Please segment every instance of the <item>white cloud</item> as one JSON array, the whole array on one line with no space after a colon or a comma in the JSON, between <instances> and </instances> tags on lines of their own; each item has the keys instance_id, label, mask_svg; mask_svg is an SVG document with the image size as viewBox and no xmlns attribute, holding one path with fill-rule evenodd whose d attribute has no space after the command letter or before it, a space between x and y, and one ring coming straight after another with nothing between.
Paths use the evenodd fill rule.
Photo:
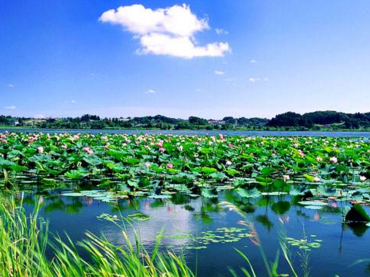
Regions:
<instances>
[{"instance_id":1,"label":"white cloud","mask_svg":"<svg viewBox=\"0 0 370 277\"><path fill-rule=\"evenodd\" d=\"M14 84L9 83L9 84L6 85L10 88L14 88Z\"/></svg>"},{"instance_id":2,"label":"white cloud","mask_svg":"<svg viewBox=\"0 0 370 277\"><path fill-rule=\"evenodd\" d=\"M144 91L144 93L149 94L154 94L156 91L152 89L147 89L149 90Z\"/></svg>"},{"instance_id":3,"label":"white cloud","mask_svg":"<svg viewBox=\"0 0 370 277\"><path fill-rule=\"evenodd\" d=\"M215 31L218 35L225 35L229 34L229 32L225 30L220 28L216 28Z\"/></svg>"},{"instance_id":4,"label":"white cloud","mask_svg":"<svg viewBox=\"0 0 370 277\"><path fill-rule=\"evenodd\" d=\"M257 61L255 60L251 60L250 63L257 63Z\"/></svg>"},{"instance_id":5,"label":"white cloud","mask_svg":"<svg viewBox=\"0 0 370 277\"><path fill-rule=\"evenodd\" d=\"M217 75L223 75L226 73L224 71L216 70L213 72Z\"/></svg>"},{"instance_id":6,"label":"white cloud","mask_svg":"<svg viewBox=\"0 0 370 277\"><path fill-rule=\"evenodd\" d=\"M12 105L10 106L6 106L5 109L8 110L15 110L16 108L16 106Z\"/></svg>"},{"instance_id":7,"label":"white cloud","mask_svg":"<svg viewBox=\"0 0 370 277\"><path fill-rule=\"evenodd\" d=\"M146 8L142 5L135 4L137 5L119 7L116 11L112 9L103 13L100 19L103 22L107 22L121 25L131 32L140 35L145 35L153 33L166 33L178 36L184 36L188 37L193 35L195 32L202 31L205 29L209 29L209 25L205 19L200 20L193 14L188 6L184 4L183 6L175 5L169 8L153 10L149 8Z\"/></svg>"},{"instance_id":8,"label":"white cloud","mask_svg":"<svg viewBox=\"0 0 370 277\"><path fill-rule=\"evenodd\" d=\"M266 77L262 78L256 77L251 77L250 76L249 81L254 83L255 82L261 82L259 81L267 82L269 79Z\"/></svg>"},{"instance_id":9,"label":"white cloud","mask_svg":"<svg viewBox=\"0 0 370 277\"><path fill-rule=\"evenodd\" d=\"M198 46L194 37L195 33L203 31L210 28L206 19L198 19L196 15L191 12L190 7L184 4L182 6L176 5L166 8L153 10L137 4L136 5L124 6L104 12L99 19L101 22L105 22L122 26L126 30L134 34L135 38L139 39L141 48L137 50L137 54L144 54L165 55L189 59L196 57L222 57L226 52L231 52L231 48L227 42L218 42L212 43L202 46Z\"/></svg>"},{"instance_id":10,"label":"white cloud","mask_svg":"<svg viewBox=\"0 0 370 277\"><path fill-rule=\"evenodd\" d=\"M198 88L194 90L197 92L201 92L203 90L199 88Z\"/></svg>"}]
</instances>

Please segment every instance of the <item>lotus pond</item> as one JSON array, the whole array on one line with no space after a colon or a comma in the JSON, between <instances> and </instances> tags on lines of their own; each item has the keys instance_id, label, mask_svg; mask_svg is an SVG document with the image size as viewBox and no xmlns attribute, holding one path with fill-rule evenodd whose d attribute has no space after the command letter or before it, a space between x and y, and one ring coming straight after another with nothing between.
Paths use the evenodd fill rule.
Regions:
<instances>
[{"instance_id":1,"label":"lotus pond","mask_svg":"<svg viewBox=\"0 0 370 277\"><path fill-rule=\"evenodd\" d=\"M161 250L168 249L185 257L187 263L197 276L245 276L240 268L250 268L241 253L247 256L258 276L269 276L264 261L274 262L279 251L278 271L281 276L370 276L369 229L370 177L370 143L362 138L296 137L248 137L151 135L139 134L84 134L2 133L0 137L0 166L2 198L15 197L30 213L35 205L41 205L40 215L50 221L50 230L65 238L65 231L73 242L82 240L87 230L98 235L102 233L113 244L120 246L126 244L117 226L123 216L133 224L127 226L129 235L136 229L141 241L149 250L153 249L158 236L162 237ZM292 266L297 274L292 274Z\"/></svg>"}]
</instances>

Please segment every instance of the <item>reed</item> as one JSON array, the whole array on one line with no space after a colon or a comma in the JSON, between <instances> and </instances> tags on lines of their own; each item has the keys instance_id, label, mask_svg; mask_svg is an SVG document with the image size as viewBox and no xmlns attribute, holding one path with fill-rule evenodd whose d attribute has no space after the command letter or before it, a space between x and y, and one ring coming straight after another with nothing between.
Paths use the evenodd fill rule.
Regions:
<instances>
[{"instance_id":1,"label":"reed","mask_svg":"<svg viewBox=\"0 0 370 277\"><path fill-rule=\"evenodd\" d=\"M28 215L22 206L16 205L14 201L9 201L0 205L0 276L29 277L74 277L78 276L85 277L95 276L100 277L121 276L152 277L185 277L194 275L187 266L183 258L169 252L162 253L159 251L160 237L150 255L146 250L136 235L134 244L131 242L126 232L122 229L122 235L125 240L125 246L121 247L114 245L104 238L90 233L86 233L86 239L76 244L69 239L63 241L60 237L55 237L55 242L50 244L48 225L39 215L39 210L37 206L32 214ZM47 257L46 252L48 248L53 249L53 257ZM79 254L78 247L82 248L85 253L84 258Z\"/></svg>"}]
</instances>

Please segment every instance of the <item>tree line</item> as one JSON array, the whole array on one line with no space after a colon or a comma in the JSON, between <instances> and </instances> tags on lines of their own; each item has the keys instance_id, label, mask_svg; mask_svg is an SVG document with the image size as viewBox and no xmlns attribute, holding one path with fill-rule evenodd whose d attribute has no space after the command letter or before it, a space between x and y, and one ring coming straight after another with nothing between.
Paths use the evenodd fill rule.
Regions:
<instances>
[{"instance_id":1,"label":"tree line","mask_svg":"<svg viewBox=\"0 0 370 277\"><path fill-rule=\"evenodd\" d=\"M79 117L51 118L47 118L39 119L27 117L0 116L0 126L12 126L57 129L160 129L164 130L171 129L179 130L184 129L228 130L240 129L253 130L333 130L356 129L370 129L370 113L356 113L352 114L333 111L318 111L302 114L291 112L276 115L273 119L259 118L249 118L241 117L239 118L228 116L220 120L206 119L194 116L191 116L187 119L172 118L161 115L152 116L120 118L116 117L110 118L102 118L99 116L86 114Z\"/></svg>"},{"instance_id":2,"label":"tree line","mask_svg":"<svg viewBox=\"0 0 370 277\"><path fill-rule=\"evenodd\" d=\"M280 114L271 119L267 124L267 126L274 127L300 127L310 129L320 128L345 129L365 129L370 128L370 113L347 113L332 111L317 111L315 112L306 113L302 115L297 113L291 112Z\"/></svg>"}]
</instances>

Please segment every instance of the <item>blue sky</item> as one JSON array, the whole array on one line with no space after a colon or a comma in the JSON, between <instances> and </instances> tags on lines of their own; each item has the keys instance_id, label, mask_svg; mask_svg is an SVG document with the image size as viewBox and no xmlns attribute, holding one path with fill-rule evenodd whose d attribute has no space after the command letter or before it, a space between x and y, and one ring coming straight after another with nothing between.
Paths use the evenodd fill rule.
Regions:
<instances>
[{"instance_id":1,"label":"blue sky","mask_svg":"<svg viewBox=\"0 0 370 277\"><path fill-rule=\"evenodd\" d=\"M285 111L304 112L318 110L335 110L347 112L370 112L370 1L366 0L240 0L194 1L178 2L174 1L62 0L0 0L0 114L27 116L76 116L89 113L105 116L135 116L160 114L184 118L193 115L209 118L220 118L224 116L269 117Z\"/></svg>"}]
</instances>

